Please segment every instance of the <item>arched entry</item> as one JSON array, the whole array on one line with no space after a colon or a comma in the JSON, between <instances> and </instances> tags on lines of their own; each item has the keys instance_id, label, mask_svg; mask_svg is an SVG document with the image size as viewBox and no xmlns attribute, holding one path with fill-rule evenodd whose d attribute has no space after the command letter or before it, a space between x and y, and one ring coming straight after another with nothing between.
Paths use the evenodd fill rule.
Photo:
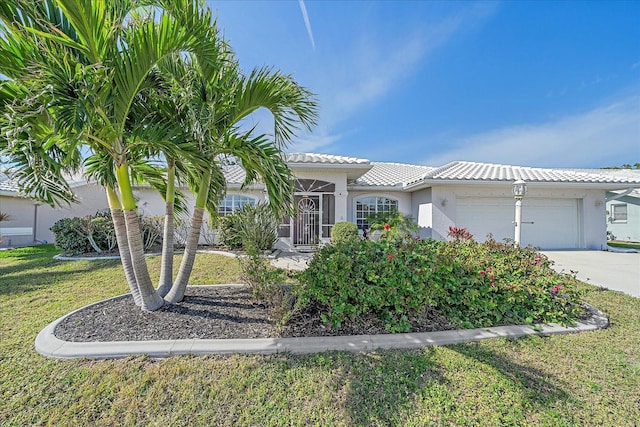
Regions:
<instances>
[{"instance_id":1,"label":"arched entry","mask_svg":"<svg viewBox=\"0 0 640 427\"><path fill-rule=\"evenodd\" d=\"M335 220L335 183L313 179L297 179L295 183L294 206L296 213L294 218L285 218L280 227L279 237L291 239L291 243L297 247L308 247L317 245L324 239L328 239Z\"/></svg>"}]
</instances>

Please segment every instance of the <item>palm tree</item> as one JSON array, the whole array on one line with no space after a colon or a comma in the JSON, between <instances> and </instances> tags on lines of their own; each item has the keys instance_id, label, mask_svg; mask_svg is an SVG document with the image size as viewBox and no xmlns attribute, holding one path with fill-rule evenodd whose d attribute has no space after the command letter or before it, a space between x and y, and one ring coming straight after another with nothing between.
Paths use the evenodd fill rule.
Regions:
<instances>
[{"instance_id":1,"label":"palm tree","mask_svg":"<svg viewBox=\"0 0 640 427\"><path fill-rule=\"evenodd\" d=\"M24 190L51 203L70 202L72 195L63 178L64 171L79 167L79 148L93 153L85 161L94 176L106 189L126 278L135 301L144 310L156 310L165 302L152 285L145 259L132 187L137 175L152 176L141 172L149 160L160 157L166 160L166 245L164 249L161 287L165 292L172 275L172 243L171 232L175 191L174 180L177 170L197 196L187 248L177 279L167 297L168 301L181 301L193 265L204 209L215 210L215 204L224 192L225 184L217 159L222 155L235 155L246 169L247 185L260 177L265 184L274 211L290 207L292 195L290 172L282 158L282 151L300 126L308 128L315 122L316 106L310 93L296 84L291 77L266 69L255 70L247 76L242 75L226 43L219 37L209 9L203 9L196 0L114 0L107 2L88 0L47 0L40 2L7 0L1 3L0 72L10 80L0 83L0 106L10 119L4 123L0 149L20 166L35 165L30 169L22 167ZM169 118L144 107L145 94L155 93L159 67L163 74L185 85L186 90L172 84L179 114ZM237 124L261 106L270 110L274 118L274 138L241 129Z\"/></svg>"},{"instance_id":2,"label":"palm tree","mask_svg":"<svg viewBox=\"0 0 640 427\"><path fill-rule=\"evenodd\" d=\"M260 179L265 183L272 208L280 216L291 204L293 193L291 173L283 159L282 149L288 144L299 127L309 129L315 122L317 107L312 95L305 89L296 84L291 77L266 69L255 70L246 77L240 72L237 63L229 54L223 68L213 70L200 66L197 57L176 57L161 64L161 70L171 77L177 111L173 111L173 117L178 118L176 126L185 132L184 138L195 142L202 159L206 160L208 168L190 167L188 173L188 181L196 199L184 255L176 280L165 298L169 302L182 301L194 262L205 209L215 216L217 203L225 193L226 186L219 162L221 157L232 156L239 159L246 171L246 186ZM254 135L254 129L242 130L238 124L259 108L266 108L272 113L274 120L274 138L264 134ZM164 277L171 277L170 271L163 270ZM161 281L161 294L167 282ZM168 206L167 219L170 211Z\"/></svg>"},{"instance_id":3,"label":"palm tree","mask_svg":"<svg viewBox=\"0 0 640 427\"><path fill-rule=\"evenodd\" d=\"M122 258L126 271L130 268L133 272L128 281L133 295L138 299L143 310L155 310L165 303L152 286L144 255L130 171L131 148L126 126L136 98L151 72L161 60L177 52L190 52L208 67L216 68L220 46L210 10L201 8L196 1L184 0L165 1L117 0L102 2L87 0L49 0L38 2L7 0L0 5L0 17L3 23L2 32L5 36L0 44L0 71L10 79L20 82L21 90L30 89L13 104L35 97L53 119L54 134L74 143L83 145L112 164L114 173L105 174L101 182L105 185L121 252L126 252ZM10 145L26 148L25 135L15 135ZM41 185L30 180L24 188L36 189ZM31 160L43 153L33 153Z\"/></svg>"}]
</instances>

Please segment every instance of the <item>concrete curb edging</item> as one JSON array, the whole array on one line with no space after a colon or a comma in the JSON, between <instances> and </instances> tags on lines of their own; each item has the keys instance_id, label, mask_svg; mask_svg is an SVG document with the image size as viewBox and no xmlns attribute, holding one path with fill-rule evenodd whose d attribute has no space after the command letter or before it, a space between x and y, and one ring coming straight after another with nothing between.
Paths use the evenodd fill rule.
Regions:
<instances>
[{"instance_id":1,"label":"concrete curb edging","mask_svg":"<svg viewBox=\"0 0 640 427\"><path fill-rule=\"evenodd\" d=\"M531 326L523 325L417 333L319 337L245 339L201 339L137 341L91 342L69 342L58 339L54 334L56 326L68 316L83 308L74 311L52 322L37 335L35 342L36 351L46 357L65 359L87 358L92 359L109 359L140 355L146 355L157 358L184 355L234 354L239 353L262 354L286 353L297 354L305 354L329 351L365 352L380 349L412 349L430 346L439 346L473 342L493 338L517 338L532 335L548 336L552 335L591 331L608 327L610 321L603 313L592 307L587 305L592 317L571 327L564 327L556 324Z\"/></svg>"}]
</instances>

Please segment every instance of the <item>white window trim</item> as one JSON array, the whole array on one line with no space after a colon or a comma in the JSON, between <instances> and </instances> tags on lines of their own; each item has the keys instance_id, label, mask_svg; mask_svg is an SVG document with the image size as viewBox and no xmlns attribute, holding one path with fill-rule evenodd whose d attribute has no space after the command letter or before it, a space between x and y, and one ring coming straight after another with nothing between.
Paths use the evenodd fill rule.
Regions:
<instances>
[{"instance_id":1,"label":"white window trim","mask_svg":"<svg viewBox=\"0 0 640 427\"><path fill-rule=\"evenodd\" d=\"M222 201L218 207L218 215L223 216L233 214L236 210L236 204L235 197L243 197L247 199L247 203L251 203L254 207L258 202L255 197L244 194L228 193ZM223 213L219 211L223 207L223 203L228 197L232 197L231 206L231 212L225 212Z\"/></svg>"},{"instance_id":2,"label":"white window trim","mask_svg":"<svg viewBox=\"0 0 640 427\"><path fill-rule=\"evenodd\" d=\"M358 211L357 206L359 201L363 199L371 198L375 197L376 198L386 198L396 202L396 208L399 213L400 211L400 202L399 198L389 194L385 193L382 194L378 193L371 194L365 194L354 197L353 202L353 223L358 224Z\"/></svg>"},{"instance_id":3,"label":"white window trim","mask_svg":"<svg viewBox=\"0 0 640 427\"><path fill-rule=\"evenodd\" d=\"M628 221L628 204L626 203L614 203L610 205L611 211L611 222L613 223L620 224L627 223ZM625 212L626 218L624 219L616 219L616 207L623 207L625 208Z\"/></svg>"}]
</instances>

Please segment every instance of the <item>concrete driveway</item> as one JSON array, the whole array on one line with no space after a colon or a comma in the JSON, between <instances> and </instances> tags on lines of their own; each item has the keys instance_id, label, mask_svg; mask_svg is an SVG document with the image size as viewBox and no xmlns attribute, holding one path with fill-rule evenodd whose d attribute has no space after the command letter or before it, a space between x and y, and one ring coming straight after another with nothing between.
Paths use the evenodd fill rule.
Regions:
<instances>
[{"instance_id":1,"label":"concrete driveway","mask_svg":"<svg viewBox=\"0 0 640 427\"><path fill-rule=\"evenodd\" d=\"M547 257L556 262L553 267L556 271L568 273L576 270L578 279L591 284L622 292L640 298L640 253L626 253L599 251L581 251L542 251Z\"/></svg>"}]
</instances>

